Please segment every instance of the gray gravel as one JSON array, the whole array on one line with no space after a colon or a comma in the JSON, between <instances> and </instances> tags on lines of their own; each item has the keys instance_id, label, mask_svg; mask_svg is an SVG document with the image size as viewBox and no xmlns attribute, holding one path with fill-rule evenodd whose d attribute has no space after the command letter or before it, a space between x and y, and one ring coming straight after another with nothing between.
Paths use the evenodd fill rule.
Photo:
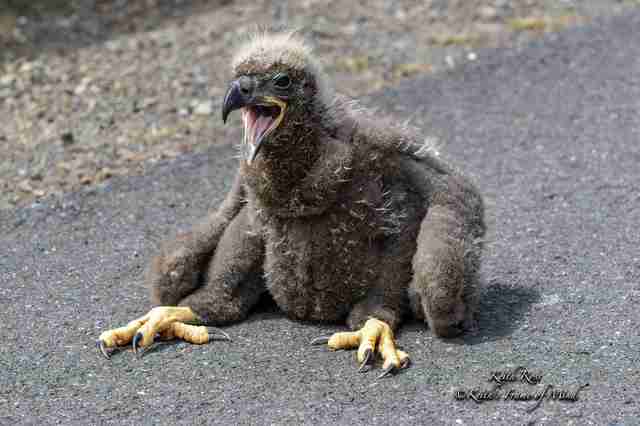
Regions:
<instances>
[{"instance_id":1,"label":"gray gravel","mask_svg":"<svg viewBox=\"0 0 640 426\"><path fill-rule=\"evenodd\" d=\"M332 0L155 0L134 1L106 0L0 0L0 116L4 117L0 132L0 210L26 205L51 194L63 194L106 181L112 177L142 174L159 160L173 158L184 153L203 153L213 144L239 137L237 130L208 115L219 109L228 79L228 62L238 42L258 26L287 26L303 30L340 91L357 97L397 85L403 79L440 72L476 59L479 47L518 46L547 33L587 22L598 16L622 13L640 5L639 1L601 0L567 1L545 0L402 0L370 0L363 2Z\"/></svg>"},{"instance_id":2,"label":"gray gravel","mask_svg":"<svg viewBox=\"0 0 640 426\"><path fill-rule=\"evenodd\" d=\"M161 238L188 225L219 201L232 180L234 148L220 145L204 155L183 156L172 162L163 163L144 176L112 179L105 185L26 208L0 211L0 301L3 306L0 354L0 424L202 424L304 423L315 424L637 424L640 417L639 321L640 169L640 101L640 14L636 13L554 35L523 49L481 52L478 62L438 77L413 80L365 100L366 104L384 103L388 110L413 119L443 142L443 151L475 176L488 197L494 230L483 273L486 286L482 297L479 334L452 341L438 340L419 323L407 324L399 335L399 344L413 356L414 366L393 378L375 381L375 373L357 374L353 352L330 353L306 345L312 337L335 330L332 326L291 322L266 303L247 321L227 328L235 342L195 346L179 343L163 344L139 360L126 350L107 361L99 357L92 344L103 329L124 323L150 308L140 274ZM521 365L543 376L539 387L516 383L508 387L529 392L549 383L568 390L589 382L576 403L545 401L537 410L527 413L530 402L489 401L481 404L454 400L455 390L486 386L490 372Z\"/></svg>"}]
</instances>

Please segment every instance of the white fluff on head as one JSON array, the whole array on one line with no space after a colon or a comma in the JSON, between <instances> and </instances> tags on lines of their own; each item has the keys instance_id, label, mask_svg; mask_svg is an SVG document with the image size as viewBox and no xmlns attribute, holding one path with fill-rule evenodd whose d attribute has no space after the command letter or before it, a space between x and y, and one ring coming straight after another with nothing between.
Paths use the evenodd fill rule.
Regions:
<instances>
[{"instance_id":1,"label":"white fluff on head","mask_svg":"<svg viewBox=\"0 0 640 426\"><path fill-rule=\"evenodd\" d=\"M247 62L252 62L262 64L266 66L276 63L282 63L294 68L301 69L308 67L309 63L314 61L311 58L311 48L307 45L299 34L293 31L279 32L265 31L253 32L247 40L241 45L233 59L232 65L234 69L240 65Z\"/></svg>"},{"instance_id":2,"label":"white fluff on head","mask_svg":"<svg viewBox=\"0 0 640 426\"><path fill-rule=\"evenodd\" d=\"M324 101L332 92L329 87L328 79L319 62L315 59L311 48L297 31L271 31L265 30L252 33L246 41L240 45L232 61L232 67L235 72L241 65L250 63L256 66L267 68L271 65L279 63L291 68L305 71L314 76L320 96Z\"/></svg>"}]
</instances>

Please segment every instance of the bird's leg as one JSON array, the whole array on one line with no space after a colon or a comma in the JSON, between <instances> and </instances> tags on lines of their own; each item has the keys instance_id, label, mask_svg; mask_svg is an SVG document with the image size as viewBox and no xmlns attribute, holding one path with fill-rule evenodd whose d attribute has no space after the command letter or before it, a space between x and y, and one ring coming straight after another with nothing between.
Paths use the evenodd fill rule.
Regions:
<instances>
[{"instance_id":1,"label":"bird's leg","mask_svg":"<svg viewBox=\"0 0 640 426\"><path fill-rule=\"evenodd\" d=\"M138 349L147 347L153 343L157 335L162 339L167 339L179 338L190 343L199 344L207 343L217 337L227 340L231 340L227 334L216 328L191 324L201 322L196 314L188 307L163 306L154 308L144 316L132 321L125 326L105 331L99 337L96 343L97 347L105 357L109 358L109 348L123 346L132 343L133 349L137 354Z\"/></svg>"},{"instance_id":2,"label":"bird's leg","mask_svg":"<svg viewBox=\"0 0 640 426\"><path fill-rule=\"evenodd\" d=\"M357 348L357 360L360 365L359 371L363 372L371 361L375 353L380 354L383 360L382 372L377 378L381 378L395 371L399 370L408 366L410 362L408 354L401 350L397 349L392 329L387 323L375 318L371 318L367 320L362 328L353 332L338 332L329 337L320 337L313 340L311 344L322 344L326 343L331 350L352 349Z\"/></svg>"}]
</instances>

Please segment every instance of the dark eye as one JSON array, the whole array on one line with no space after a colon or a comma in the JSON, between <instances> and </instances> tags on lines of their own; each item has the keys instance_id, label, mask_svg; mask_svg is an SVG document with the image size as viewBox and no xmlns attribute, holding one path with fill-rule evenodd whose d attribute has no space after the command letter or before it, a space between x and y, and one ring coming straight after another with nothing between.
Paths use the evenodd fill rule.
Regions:
<instances>
[{"instance_id":1,"label":"dark eye","mask_svg":"<svg viewBox=\"0 0 640 426\"><path fill-rule=\"evenodd\" d=\"M275 76L273 80L274 80L274 85L279 89L285 89L289 88L291 84L291 80L288 75L281 73Z\"/></svg>"}]
</instances>

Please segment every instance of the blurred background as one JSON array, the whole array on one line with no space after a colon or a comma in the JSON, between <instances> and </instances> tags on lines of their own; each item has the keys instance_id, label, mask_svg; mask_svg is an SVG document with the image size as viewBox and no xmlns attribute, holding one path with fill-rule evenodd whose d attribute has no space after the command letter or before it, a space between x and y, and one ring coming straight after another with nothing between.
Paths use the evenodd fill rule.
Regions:
<instances>
[{"instance_id":1,"label":"blurred background","mask_svg":"<svg viewBox=\"0 0 640 426\"><path fill-rule=\"evenodd\" d=\"M235 143L241 135L238 119L222 127L219 110L229 72L228 63L234 48L243 35L259 26L299 28L310 41L340 91L354 97L370 94L410 77L455 72L458 66L491 54L491 48L516 48L546 34L640 6L640 0L439 0L411 1L384 0L354 1L304 0L297 1L233 0L0 0L0 210L37 202L42 198L97 185L107 185L113 176L139 174L158 161L170 159L188 152L205 152L212 144Z\"/></svg>"}]
</instances>

